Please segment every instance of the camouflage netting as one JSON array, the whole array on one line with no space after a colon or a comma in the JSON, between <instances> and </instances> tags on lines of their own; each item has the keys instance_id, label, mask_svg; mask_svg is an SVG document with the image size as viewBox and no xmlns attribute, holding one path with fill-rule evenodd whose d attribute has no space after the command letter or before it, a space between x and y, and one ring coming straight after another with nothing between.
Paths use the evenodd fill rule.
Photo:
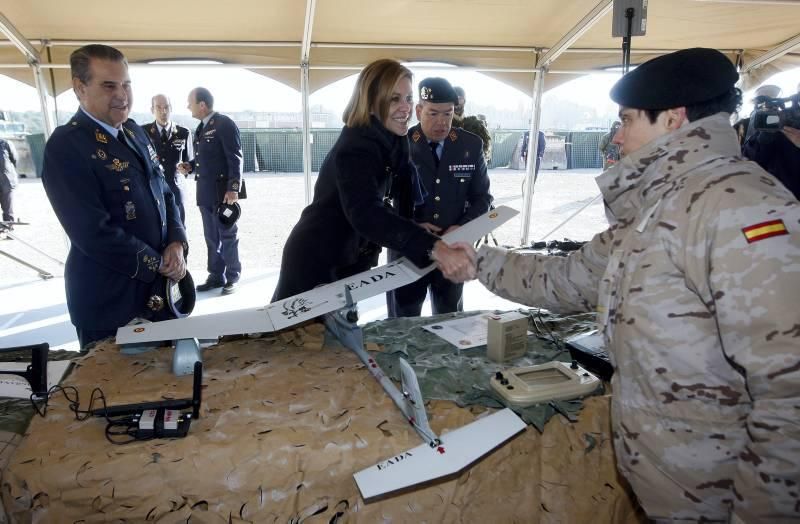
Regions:
<instances>
[{"instance_id":1,"label":"camouflage netting","mask_svg":"<svg viewBox=\"0 0 800 524\"><path fill-rule=\"evenodd\" d=\"M594 328L594 313L561 318L544 311L521 309L521 313L528 315L530 330L536 334L528 336L528 351L525 356L502 364L495 363L486 357L486 345L464 350L455 347L435 334L423 329L425 325L479 314L475 312L446 314L428 317L400 318L387 322L381 321L368 324L364 329L364 339L381 345L384 350L375 357L386 374L399 383L400 373L397 359L401 357L407 360L415 370L423 396L427 399L451 400L462 406L477 404L495 408L506 407L502 398L489 386L489 379L496 372L508 367L535 365L555 360L570 362L569 351L563 346L563 339L577 333L588 332ZM573 421L584 404L580 399L535 405L527 408L513 408L525 421L542 431L548 419L558 411Z\"/></svg>"},{"instance_id":2,"label":"camouflage netting","mask_svg":"<svg viewBox=\"0 0 800 524\"><path fill-rule=\"evenodd\" d=\"M363 503L351 474L419 444L420 440L357 358L346 349L323 347L323 326L313 324L270 338L229 341L204 350L205 371L201 414L185 439L145 441L116 447L105 440L103 419L76 422L63 397L53 397L46 418L35 417L2 477L2 500L12 522L323 522L639 522L634 502L617 475L610 438L609 396L589 397L575 424L555 416L541 434L531 427L455 478L369 504ZM102 342L81 361L64 383L77 386L85 403L95 385L101 387L112 404L190 397L192 377L174 377L171 372L172 350L156 351L135 356L120 355L118 346ZM488 411L482 407L461 408L448 401L430 401L427 406L433 429L441 434L471 421Z\"/></svg>"}]
</instances>

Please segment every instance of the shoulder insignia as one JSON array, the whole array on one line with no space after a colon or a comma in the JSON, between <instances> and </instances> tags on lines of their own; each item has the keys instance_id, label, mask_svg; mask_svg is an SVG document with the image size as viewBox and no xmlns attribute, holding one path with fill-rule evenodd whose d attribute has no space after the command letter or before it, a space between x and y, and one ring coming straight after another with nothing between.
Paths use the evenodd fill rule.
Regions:
<instances>
[{"instance_id":1,"label":"shoulder insignia","mask_svg":"<svg viewBox=\"0 0 800 524\"><path fill-rule=\"evenodd\" d=\"M96 152L96 156L102 160L105 160L107 157L107 155L105 151L99 148L98 148Z\"/></svg>"},{"instance_id":2,"label":"shoulder insignia","mask_svg":"<svg viewBox=\"0 0 800 524\"><path fill-rule=\"evenodd\" d=\"M415 130L413 134L412 135L412 139L415 143L419 141L421 137L421 134L419 130Z\"/></svg>"},{"instance_id":3,"label":"shoulder insignia","mask_svg":"<svg viewBox=\"0 0 800 524\"><path fill-rule=\"evenodd\" d=\"M108 138L106 134L98 130L95 130L95 135L96 141L102 143L107 144L108 142Z\"/></svg>"},{"instance_id":4,"label":"shoulder insignia","mask_svg":"<svg viewBox=\"0 0 800 524\"><path fill-rule=\"evenodd\" d=\"M448 136L452 142L455 142L457 140L458 136L458 135L455 130L451 128L451 129Z\"/></svg>"},{"instance_id":5,"label":"shoulder insignia","mask_svg":"<svg viewBox=\"0 0 800 524\"><path fill-rule=\"evenodd\" d=\"M741 229L748 243L752 243L775 236L788 235L789 233L784 223L781 219L774 220L760 223Z\"/></svg>"}]
</instances>

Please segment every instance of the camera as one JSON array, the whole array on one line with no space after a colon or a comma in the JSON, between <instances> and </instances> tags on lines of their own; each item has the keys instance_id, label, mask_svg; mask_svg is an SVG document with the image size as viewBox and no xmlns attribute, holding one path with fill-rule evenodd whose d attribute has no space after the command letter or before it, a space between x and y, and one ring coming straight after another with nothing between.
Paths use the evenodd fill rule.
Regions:
<instances>
[{"instance_id":1,"label":"camera","mask_svg":"<svg viewBox=\"0 0 800 524\"><path fill-rule=\"evenodd\" d=\"M755 106L755 110L752 123L756 131L775 132L781 131L785 127L791 127L800 129L800 93L784 98L774 98L766 96L759 96L754 99Z\"/></svg>"}]
</instances>

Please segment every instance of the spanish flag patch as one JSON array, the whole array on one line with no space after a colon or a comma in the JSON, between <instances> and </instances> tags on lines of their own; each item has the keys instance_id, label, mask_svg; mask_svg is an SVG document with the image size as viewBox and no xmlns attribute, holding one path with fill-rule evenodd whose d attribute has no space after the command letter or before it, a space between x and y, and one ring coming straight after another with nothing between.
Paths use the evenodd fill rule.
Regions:
<instances>
[{"instance_id":1,"label":"spanish flag patch","mask_svg":"<svg viewBox=\"0 0 800 524\"><path fill-rule=\"evenodd\" d=\"M760 223L741 229L748 243L751 243L775 236L788 235L788 231L783 221L779 219Z\"/></svg>"}]
</instances>

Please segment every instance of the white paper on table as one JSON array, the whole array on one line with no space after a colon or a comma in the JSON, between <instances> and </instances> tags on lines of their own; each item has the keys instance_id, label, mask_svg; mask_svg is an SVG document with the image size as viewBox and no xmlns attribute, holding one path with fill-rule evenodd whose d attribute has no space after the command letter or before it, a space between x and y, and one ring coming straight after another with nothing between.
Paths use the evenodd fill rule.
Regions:
<instances>
[{"instance_id":1,"label":"white paper on table","mask_svg":"<svg viewBox=\"0 0 800 524\"><path fill-rule=\"evenodd\" d=\"M423 326L423 329L435 334L460 349L467 349L487 344L488 318L492 315L487 313L462 318L454 319Z\"/></svg>"},{"instance_id":2,"label":"white paper on table","mask_svg":"<svg viewBox=\"0 0 800 524\"><path fill-rule=\"evenodd\" d=\"M31 396L32 391L28 382L24 377L16 375L11 375L0 373L0 397L21 398L27 399ZM58 384L72 363L69 359L60 361L47 361L47 375L48 389L54 385ZM25 362L1 362L0 369L7 371L25 371L30 364Z\"/></svg>"}]
</instances>

